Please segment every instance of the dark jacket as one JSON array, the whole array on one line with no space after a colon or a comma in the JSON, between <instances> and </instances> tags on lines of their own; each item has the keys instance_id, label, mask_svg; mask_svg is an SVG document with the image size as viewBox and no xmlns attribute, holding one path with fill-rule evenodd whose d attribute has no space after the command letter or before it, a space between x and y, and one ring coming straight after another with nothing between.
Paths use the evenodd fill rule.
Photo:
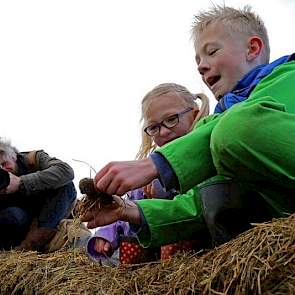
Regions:
<instances>
[{"instance_id":1,"label":"dark jacket","mask_svg":"<svg viewBox=\"0 0 295 295\"><path fill-rule=\"evenodd\" d=\"M17 154L17 162L18 170L16 174L18 176L20 176L23 184L22 190L22 194L29 195L38 193L45 190L50 190L59 188L71 182L74 177L74 173L72 168L66 163L54 157L50 157L46 152L42 150L30 152L22 152Z\"/></svg>"}]
</instances>

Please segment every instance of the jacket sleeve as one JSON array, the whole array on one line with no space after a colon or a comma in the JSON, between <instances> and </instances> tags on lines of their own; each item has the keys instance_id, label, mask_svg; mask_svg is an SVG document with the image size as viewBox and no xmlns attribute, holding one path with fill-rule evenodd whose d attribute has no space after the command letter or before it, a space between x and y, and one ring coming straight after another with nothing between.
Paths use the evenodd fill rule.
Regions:
<instances>
[{"instance_id":1,"label":"jacket sleeve","mask_svg":"<svg viewBox=\"0 0 295 295\"><path fill-rule=\"evenodd\" d=\"M186 194L178 195L172 200L153 199L136 201L136 202L143 214L148 227L147 231L137 233L138 240L143 247L153 247L163 245L174 242L190 239L194 236L199 236L201 232L205 229L205 225L201 210L198 188L190 189Z\"/></svg>"},{"instance_id":2,"label":"jacket sleeve","mask_svg":"<svg viewBox=\"0 0 295 295\"><path fill-rule=\"evenodd\" d=\"M111 245L113 251L114 251L119 248L120 237L123 235L129 235L129 223L127 222L122 221L118 221L111 224L104 226L101 227L95 232L94 237L99 237L104 239L108 241Z\"/></svg>"},{"instance_id":3,"label":"jacket sleeve","mask_svg":"<svg viewBox=\"0 0 295 295\"><path fill-rule=\"evenodd\" d=\"M250 146L243 146L239 154L233 163L226 163L227 157L220 158L220 153L212 157L216 150L216 146L212 140L213 136L221 138L224 136L234 138L233 130L238 137L247 134L247 145L250 138L257 138L256 142L260 145L255 147L254 152L262 154L266 161L262 164L258 161L252 161L253 166L260 168L265 167L275 160L263 150L266 148L274 150L277 155L280 154L274 149L273 144L265 144L261 138L265 138L265 126L269 127L271 133L272 128L277 128L277 122L284 122L281 130L287 130L286 124L281 118L277 119L277 110L285 108L288 113L295 114L294 93L294 83L295 77L294 73L295 61L290 61L279 66L274 69L271 74L261 80L252 92L248 99L235 105L221 114L216 114L208 117L200 121L194 129L188 134L156 150L159 153L165 158L175 173L180 191L184 192L196 185L217 174L231 176L233 170L236 177L237 171L232 168L239 167L241 159L245 162L245 167L244 171L250 171L249 166L249 158L244 157L252 147ZM271 110L273 108L275 112L271 112L269 122L264 123L262 113L266 108ZM253 107L253 119L246 116L239 116L248 110ZM254 127L250 135L249 128L246 133L235 126L247 127L250 122L250 127ZM223 143L227 142L224 139L220 145L220 139L218 148L224 150ZM288 144L280 144L279 149L280 149ZM260 123L254 123L254 119L259 119ZM167 187L165 180L161 179L162 183ZM282 112L279 112L278 117L282 117ZM250 175L255 175L252 170ZM222 161L222 167L218 162ZM236 138L235 144L239 142ZM272 131L271 136L275 137ZM228 171L230 166L232 171ZM288 117L287 122L291 121ZM238 172L240 178L240 170Z\"/></svg>"},{"instance_id":4,"label":"jacket sleeve","mask_svg":"<svg viewBox=\"0 0 295 295\"><path fill-rule=\"evenodd\" d=\"M104 254L100 253L95 250L95 242L96 238L102 238L109 242L111 246L112 251L110 256L113 255L114 251L118 249L119 248L120 238L121 235L129 235L130 232L129 227L129 223L127 222L122 221L118 221L111 224L104 226L98 228L95 233L93 237L89 239L87 245L86 250L88 255L91 259L95 261L102 260L106 259L106 256Z\"/></svg>"},{"instance_id":5,"label":"jacket sleeve","mask_svg":"<svg viewBox=\"0 0 295 295\"><path fill-rule=\"evenodd\" d=\"M47 153L42 150L36 152L36 170L38 171L26 175L22 175L21 178L24 188L24 193L27 195L40 192L40 191L52 189L56 189L65 185L71 182L74 177L74 173L72 168L66 163L54 157L50 157Z\"/></svg>"},{"instance_id":6,"label":"jacket sleeve","mask_svg":"<svg viewBox=\"0 0 295 295\"><path fill-rule=\"evenodd\" d=\"M178 182L178 187L181 193L185 192L207 179L216 175L216 170L214 166L210 149L210 141L211 133L213 129L223 115L224 114L216 114L207 117L200 121L191 132L184 136L175 140L168 144L156 150L155 152L160 153L169 164L171 168L174 172ZM163 171L158 171L161 177L161 181L166 189L171 189L171 180L168 181L161 176L168 174Z\"/></svg>"}]
</instances>

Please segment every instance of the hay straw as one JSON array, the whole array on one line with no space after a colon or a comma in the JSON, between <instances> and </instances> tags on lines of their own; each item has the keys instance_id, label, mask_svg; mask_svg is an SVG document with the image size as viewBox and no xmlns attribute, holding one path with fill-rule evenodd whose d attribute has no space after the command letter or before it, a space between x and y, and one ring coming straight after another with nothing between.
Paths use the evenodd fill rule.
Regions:
<instances>
[{"instance_id":1,"label":"hay straw","mask_svg":"<svg viewBox=\"0 0 295 295\"><path fill-rule=\"evenodd\" d=\"M259 224L235 239L201 256L193 255L179 255L167 262L158 262L111 268L92 263L82 251L73 250L44 255L39 255L34 252L0 252L0 262L1 294L295 294L295 214L287 218L274 220L270 223Z\"/></svg>"}]
</instances>

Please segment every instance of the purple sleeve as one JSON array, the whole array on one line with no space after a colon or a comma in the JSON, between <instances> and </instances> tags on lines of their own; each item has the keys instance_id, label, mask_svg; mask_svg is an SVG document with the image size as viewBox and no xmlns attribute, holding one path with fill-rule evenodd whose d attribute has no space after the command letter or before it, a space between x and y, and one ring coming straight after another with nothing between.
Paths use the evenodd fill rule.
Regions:
<instances>
[{"instance_id":1,"label":"purple sleeve","mask_svg":"<svg viewBox=\"0 0 295 295\"><path fill-rule=\"evenodd\" d=\"M135 201L133 200L137 200L144 199L144 195L143 190L142 188L139 188L128 192L127 194L128 196L128 200Z\"/></svg>"},{"instance_id":2,"label":"purple sleeve","mask_svg":"<svg viewBox=\"0 0 295 295\"><path fill-rule=\"evenodd\" d=\"M122 235L126 236L125 235L129 236L131 234L130 231L129 223L127 222L121 221L117 221L117 222L98 228L95 233L93 237L88 241L87 248L87 253L93 260L97 260L106 259L105 255L100 253L96 251L94 247L96 238L102 238L110 242L112 248L112 252L114 252L119 247L120 237Z\"/></svg>"},{"instance_id":3,"label":"purple sleeve","mask_svg":"<svg viewBox=\"0 0 295 295\"><path fill-rule=\"evenodd\" d=\"M156 180L153 180L153 184L156 194L156 198L165 199L171 199L176 195L176 191L173 189L172 189L168 191L165 190L158 179L154 179ZM128 193L128 199L132 201L140 200L145 198L142 187L138 189L133 190L129 192Z\"/></svg>"},{"instance_id":4,"label":"purple sleeve","mask_svg":"<svg viewBox=\"0 0 295 295\"><path fill-rule=\"evenodd\" d=\"M98 228L95 232L94 236L88 241L87 248L87 252L90 257L94 260L98 260L105 259L105 256L95 250L95 242L96 238L102 238L111 243L112 251L113 252L118 249L120 241L120 236L134 236L133 231L130 230L130 227L128 222L121 221L117 221L117 222L104 226ZM140 187L139 189L133 190L128 193L128 199L133 201L135 200L139 200L144 198L143 190Z\"/></svg>"}]
</instances>

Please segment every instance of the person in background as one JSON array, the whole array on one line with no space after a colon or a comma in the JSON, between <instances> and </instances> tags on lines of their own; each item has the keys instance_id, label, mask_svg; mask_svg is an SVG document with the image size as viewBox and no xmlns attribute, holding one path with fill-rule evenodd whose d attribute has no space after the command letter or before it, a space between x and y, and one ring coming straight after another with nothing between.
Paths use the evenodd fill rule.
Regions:
<instances>
[{"instance_id":1,"label":"person in background","mask_svg":"<svg viewBox=\"0 0 295 295\"><path fill-rule=\"evenodd\" d=\"M178 84L170 83L165 83L157 86L145 95L142 101L142 141L140 149L137 156L138 159L146 158L156 147L164 145L188 133L194 124L209 113L209 105L208 98L203 94L199 94L195 95L189 92L185 87ZM148 260L155 260L157 257L158 248L148 248L144 249L136 243L136 238L128 223L123 221L116 222L97 229L94 236L88 242L87 250L90 257L100 261L107 257L110 257L119 247L121 242L120 253L120 262L123 264L144 262ZM159 181L155 180L150 184L145 187L128 192L128 200L135 201L135 200L155 198L168 199L173 199L176 194L176 190L164 191ZM162 246L161 253L161 258L166 259L179 250L193 250L194 241L184 241L175 245ZM201 109L197 103L197 99L201 99ZM133 243L131 250L130 242Z\"/></svg>"},{"instance_id":2,"label":"person in background","mask_svg":"<svg viewBox=\"0 0 295 295\"><path fill-rule=\"evenodd\" d=\"M73 183L74 173L71 167L64 162L54 157L50 157L45 151L41 150L26 152L20 152L6 140L0 137L0 167L8 172L10 177L10 184L0 191L0 229L1 237L0 248L6 250L13 248L19 250L36 250L42 252L46 251L46 246L55 235L60 220L68 216L76 198L76 191Z\"/></svg>"}]
</instances>

